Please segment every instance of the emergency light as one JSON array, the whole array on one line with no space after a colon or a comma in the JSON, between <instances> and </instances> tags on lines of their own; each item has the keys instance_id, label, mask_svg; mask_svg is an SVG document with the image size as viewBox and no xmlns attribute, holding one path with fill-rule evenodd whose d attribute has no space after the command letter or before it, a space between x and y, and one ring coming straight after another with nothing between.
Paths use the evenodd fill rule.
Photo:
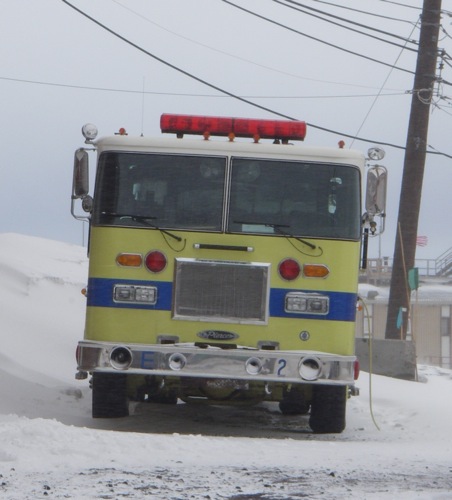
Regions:
<instances>
[{"instance_id":1,"label":"emergency light","mask_svg":"<svg viewBox=\"0 0 452 500\"><path fill-rule=\"evenodd\" d=\"M232 140L236 137L253 138L256 142L261 138L279 140L286 142L290 140L304 140L306 133L306 122L301 121L253 119L222 117L168 114L161 114L160 126L162 133L176 133L178 138L182 138L184 134L202 135L207 139L211 136L224 136L228 137Z\"/></svg>"}]
</instances>

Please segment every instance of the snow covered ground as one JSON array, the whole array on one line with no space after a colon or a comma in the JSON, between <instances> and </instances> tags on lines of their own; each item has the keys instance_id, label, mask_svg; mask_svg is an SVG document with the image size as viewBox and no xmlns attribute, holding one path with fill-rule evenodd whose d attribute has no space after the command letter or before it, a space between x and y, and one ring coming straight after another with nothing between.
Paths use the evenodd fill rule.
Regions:
<instances>
[{"instance_id":1,"label":"snow covered ground","mask_svg":"<svg viewBox=\"0 0 452 500\"><path fill-rule=\"evenodd\" d=\"M86 284L87 262L84 248L58 242L14 234L0 234L0 498L19 500L46 498L63 499L110 499L133 498L180 499L452 499L452 371L420 366L421 383L409 382L361 373L359 384L361 395L350 400L347 411L347 428L342 435L314 435L308 432L307 417L283 417L275 406L265 405L254 408L193 408L183 404L175 406L137 405L129 418L110 421L92 420L90 416L90 392L87 382L75 381L75 347L83 332L85 298L79 291ZM370 391L372 395L373 419L370 409Z\"/></svg>"}]
</instances>

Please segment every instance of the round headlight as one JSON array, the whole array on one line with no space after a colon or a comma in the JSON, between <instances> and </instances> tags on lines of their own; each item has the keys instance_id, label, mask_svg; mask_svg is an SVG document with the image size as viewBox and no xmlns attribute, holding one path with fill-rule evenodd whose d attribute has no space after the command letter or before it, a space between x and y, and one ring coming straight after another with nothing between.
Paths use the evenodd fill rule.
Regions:
<instances>
[{"instance_id":1,"label":"round headlight","mask_svg":"<svg viewBox=\"0 0 452 500\"><path fill-rule=\"evenodd\" d=\"M94 124L90 123L86 123L82 128L82 134L87 141L91 141L95 139L97 137L98 131L97 127Z\"/></svg>"},{"instance_id":2,"label":"round headlight","mask_svg":"<svg viewBox=\"0 0 452 500\"><path fill-rule=\"evenodd\" d=\"M377 147L373 147L368 150L368 155L369 159L376 161L383 159L385 155L385 151L381 148Z\"/></svg>"}]
</instances>

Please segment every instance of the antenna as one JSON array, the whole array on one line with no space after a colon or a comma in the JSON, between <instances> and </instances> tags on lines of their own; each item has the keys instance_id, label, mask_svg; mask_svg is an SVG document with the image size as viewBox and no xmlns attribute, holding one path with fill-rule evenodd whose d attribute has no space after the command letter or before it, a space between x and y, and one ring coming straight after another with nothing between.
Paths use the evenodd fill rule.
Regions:
<instances>
[{"instance_id":1,"label":"antenna","mask_svg":"<svg viewBox=\"0 0 452 500\"><path fill-rule=\"evenodd\" d=\"M141 118L141 137L143 137L144 133L144 114L145 94L145 78L143 75L142 91Z\"/></svg>"}]
</instances>

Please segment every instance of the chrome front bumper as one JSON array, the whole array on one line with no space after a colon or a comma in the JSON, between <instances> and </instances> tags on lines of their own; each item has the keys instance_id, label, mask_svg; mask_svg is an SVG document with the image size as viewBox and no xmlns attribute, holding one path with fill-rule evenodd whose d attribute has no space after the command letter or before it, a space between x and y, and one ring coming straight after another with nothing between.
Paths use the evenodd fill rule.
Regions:
<instances>
[{"instance_id":1,"label":"chrome front bumper","mask_svg":"<svg viewBox=\"0 0 452 500\"><path fill-rule=\"evenodd\" d=\"M109 372L119 372L137 375L155 375L159 376L225 379L287 383L313 383L343 385L353 385L355 372L355 356L342 356L322 352L269 350L241 347L226 349L210 346L202 347L189 343L143 345L87 341L81 341L78 345L77 353L78 371L76 378L84 379L88 373L96 371Z\"/></svg>"}]
</instances>

